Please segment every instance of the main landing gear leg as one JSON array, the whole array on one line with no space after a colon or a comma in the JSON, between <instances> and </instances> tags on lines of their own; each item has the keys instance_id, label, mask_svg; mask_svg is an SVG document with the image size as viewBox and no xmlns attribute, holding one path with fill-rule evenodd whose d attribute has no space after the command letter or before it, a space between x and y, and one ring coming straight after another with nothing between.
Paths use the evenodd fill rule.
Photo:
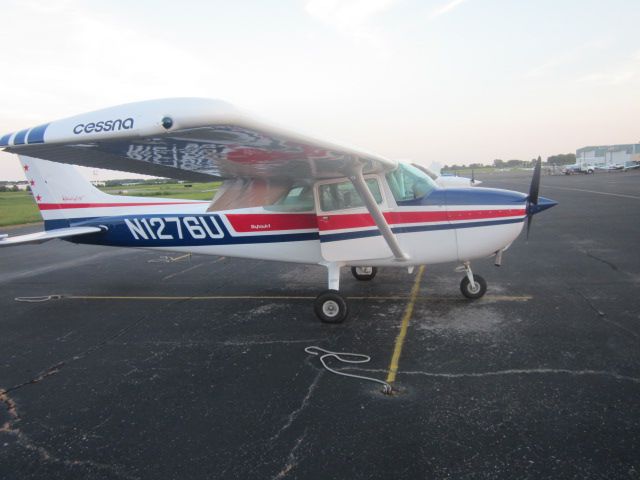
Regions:
<instances>
[{"instance_id":1,"label":"main landing gear leg","mask_svg":"<svg viewBox=\"0 0 640 480\"><path fill-rule=\"evenodd\" d=\"M473 274L469 262L464 262L464 270L466 274L461 281L460 286L461 291L464 296L470 299L479 299L486 293L487 285L485 280L481 276Z\"/></svg>"},{"instance_id":2,"label":"main landing gear leg","mask_svg":"<svg viewBox=\"0 0 640 480\"><path fill-rule=\"evenodd\" d=\"M339 289L340 271L341 265L334 263L327 264L328 272L328 289L320 294L316 299L314 303L314 310L319 319L323 322L328 323L341 323L348 317L348 308L346 300L338 293Z\"/></svg>"}]
</instances>

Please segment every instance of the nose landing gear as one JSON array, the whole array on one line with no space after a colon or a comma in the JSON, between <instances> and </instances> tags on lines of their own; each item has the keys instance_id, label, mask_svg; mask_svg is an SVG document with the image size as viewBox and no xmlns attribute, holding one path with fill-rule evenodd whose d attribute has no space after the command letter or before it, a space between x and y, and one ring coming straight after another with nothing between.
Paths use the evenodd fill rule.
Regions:
<instances>
[{"instance_id":1,"label":"nose landing gear","mask_svg":"<svg viewBox=\"0 0 640 480\"><path fill-rule=\"evenodd\" d=\"M469 262L464 262L464 270L466 274L463 278L460 284L460 290L464 296L470 299L479 299L486 293L487 287L487 283L482 276L473 274Z\"/></svg>"}]
</instances>

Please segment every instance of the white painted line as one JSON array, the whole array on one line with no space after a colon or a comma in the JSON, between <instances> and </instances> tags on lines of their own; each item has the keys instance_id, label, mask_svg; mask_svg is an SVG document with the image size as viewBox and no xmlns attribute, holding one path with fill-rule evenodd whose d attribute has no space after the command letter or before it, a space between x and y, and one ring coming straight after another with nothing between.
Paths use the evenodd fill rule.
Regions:
<instances>
[{"instance_id":1,"label":"white painted line","mask_svg":"<svg viewBox=\"0 0 640 480\"><path fill-rule=\"evenodd\" d=\"M552 186L544 184L543 187L545 189L549 188L553 188L565 190L579 191L583 192L596 194L610 196L640 200L640 196L621 194L610 193L583 189L564 187Z\"/></svg>"}]
</instances>

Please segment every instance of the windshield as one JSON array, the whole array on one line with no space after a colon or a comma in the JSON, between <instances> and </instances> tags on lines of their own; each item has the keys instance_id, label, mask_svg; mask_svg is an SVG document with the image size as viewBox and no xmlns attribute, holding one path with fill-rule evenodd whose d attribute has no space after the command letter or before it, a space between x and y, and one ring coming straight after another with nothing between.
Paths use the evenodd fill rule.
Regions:
<instances>
[{"instance_id":1,"label":"windshield","mask_svg":"<svg viewBox=\"0 0 640 480\"><path fill-rule=\"evenodd\" d=\"M396 202L418 199L429 195L437 186L431 178L419 169L407 164L400 164L398 168L392 172L389 172L386 176L388 183Z\"/></svg>"}]
</instances>

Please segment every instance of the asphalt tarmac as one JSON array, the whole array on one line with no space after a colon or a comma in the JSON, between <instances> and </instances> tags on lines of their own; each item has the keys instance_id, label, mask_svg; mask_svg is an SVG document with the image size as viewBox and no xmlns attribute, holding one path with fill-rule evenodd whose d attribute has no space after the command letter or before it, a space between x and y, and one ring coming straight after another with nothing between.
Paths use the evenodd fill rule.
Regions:
<instances>
[{"instance_id":1,"label":"asphalt tarmac","mask_svg":"<svg viewBox=\"0 0 640 480\"><path fill-rule=\"evenodd\" d=\"M486 298L473 302L462 298L458 286L462 276L452 265L427 266L422 278L399 269L382 269L372 282L359 282L343 271L341 290L350 299L351 317L342 325L324 325L314 318L311 299L326 287L324 268L215 257L168 255L153 252L74 245L62 241L0 250L0 479L279 479L640 478L640 172L578 176L542 177L541 195L560 201L560 205L535 217L528 244L522 235L506 253L499 269L490 258L472 265L490 284ZM382 395L379 384L331 374L303 349L309 345L372 356L370 362L345 371L386 380L403 321L407 324L392 395ZM480 177L486 186L528 191L529 173ZM18 302L15 297L63 296L42 302ZM13 234L36 229L30 227L8 231ZM348 367L329 360L335 369Z\"/></svg>"}]
</instances>

